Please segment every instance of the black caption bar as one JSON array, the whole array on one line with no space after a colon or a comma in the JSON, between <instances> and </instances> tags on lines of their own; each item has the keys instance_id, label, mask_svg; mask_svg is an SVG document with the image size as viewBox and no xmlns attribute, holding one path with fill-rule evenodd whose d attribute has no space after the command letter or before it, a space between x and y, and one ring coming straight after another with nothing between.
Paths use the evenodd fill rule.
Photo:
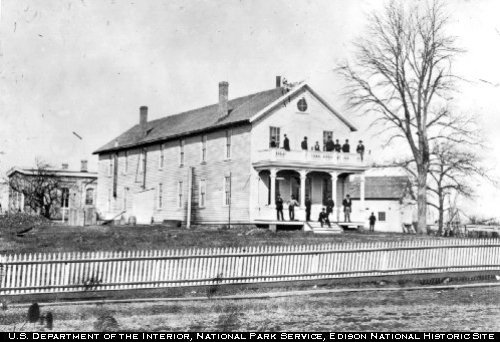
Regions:
<instances>
[{"instance_id":1,"label":"black caption bar","mask_svg":"<svg viewBox=\"0 0 500 342\"><path fill-rule=\"evenodd\" d=\"M86 341L92 340L99 341L130 341L134 340L157 341L170 340L191 341L240 341L244 340L253 341L267 341L271 340L282 341L298 340L303 341L352 341L356 340L379 341L444 341L448 340L469 341L485 341L500 340L500 333L496 332L491 333L475 332L456 333L408 332L389 333L385 332L368 332L364 333L344 332L322 332L318 333L296 332L241 332L237 333L223 332L214 333L210 332L179 332L175 333L167 332L163 333L135 332L90 332L86 333L54 332L0 332L1 341L14 340L53 340Z\"/></svg>"}]
</instances>

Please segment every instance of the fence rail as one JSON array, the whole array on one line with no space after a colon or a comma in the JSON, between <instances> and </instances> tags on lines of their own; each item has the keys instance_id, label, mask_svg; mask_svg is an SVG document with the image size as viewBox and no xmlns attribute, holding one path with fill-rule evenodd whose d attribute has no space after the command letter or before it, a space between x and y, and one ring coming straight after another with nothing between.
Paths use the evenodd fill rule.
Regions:
<instances>
[{"instance_id":1,"label":"fence rail","mask_svg":"<svg viewBox=\"0 0 500 342\"><path fill-rule=\"evenodd\" d=\"M392 275L500 270L500 239L448 239L444 240L412 240L408 241L287 246L270 246L168 250L104 252L40 253L2 256L0 264L0 295L134 289L267 282Z\"/></svg>"}]
</instances>

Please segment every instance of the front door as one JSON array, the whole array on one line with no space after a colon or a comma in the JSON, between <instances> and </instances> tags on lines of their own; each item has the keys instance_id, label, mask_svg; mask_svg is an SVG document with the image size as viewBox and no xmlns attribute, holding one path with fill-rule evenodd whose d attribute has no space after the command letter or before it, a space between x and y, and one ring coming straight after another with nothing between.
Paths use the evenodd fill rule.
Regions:
<instances>
[{"instance_id":1,"label":"front door","mask_svg":"<svg viewBox=\"0 0 500 342\"><path fill-rule=\"evenodd\" d=\"M328 198L332 196L332 186L331 179L329 178L324 178L322 182L322 204L325 205L328 199Z\"/></svg>"}]
</instances>

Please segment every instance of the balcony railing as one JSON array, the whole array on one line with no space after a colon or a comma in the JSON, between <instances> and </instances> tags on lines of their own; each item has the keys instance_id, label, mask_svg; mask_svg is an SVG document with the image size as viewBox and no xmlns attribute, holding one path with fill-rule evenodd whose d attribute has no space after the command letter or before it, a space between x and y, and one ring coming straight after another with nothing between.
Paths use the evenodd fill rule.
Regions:
<instances>
[{"instance_id":1,"label":"balcony railing","mask_svg":"<svg viewBox=\"0 0 500 342\"><path fill-rule=\"evenodd\" d=\"M255 162L263 162L267 161L274 162L290 162L307 163L317 165L341 165L364 166L366 165L366 153L361 161L361 155L358 153L331 152L317 151L293 150L289 151L282 149L275 148L271 149L258 151Z\"/></svg>"}]
</instances>

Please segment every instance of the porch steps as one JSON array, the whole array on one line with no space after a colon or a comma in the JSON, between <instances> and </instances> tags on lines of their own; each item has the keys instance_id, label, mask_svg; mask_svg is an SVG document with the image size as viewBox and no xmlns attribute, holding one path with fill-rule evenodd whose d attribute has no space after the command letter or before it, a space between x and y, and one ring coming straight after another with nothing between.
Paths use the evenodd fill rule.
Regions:
<instances>
[{"instance_id":1,"label":"porch steps","mask_svg":"<svg viewBox=\"0 0 500 342\"><path fill-rule=\"evenodd\" d=\"M343 230L340 226L335 223L331 222L331 227L326 226L325 224L322 228L320 223L319 222L315 222L309 221L311 222L304 222L304 230L307 231L311 231L315 234L339 234L343 232Z\"/></svg>"}]
</instances>

